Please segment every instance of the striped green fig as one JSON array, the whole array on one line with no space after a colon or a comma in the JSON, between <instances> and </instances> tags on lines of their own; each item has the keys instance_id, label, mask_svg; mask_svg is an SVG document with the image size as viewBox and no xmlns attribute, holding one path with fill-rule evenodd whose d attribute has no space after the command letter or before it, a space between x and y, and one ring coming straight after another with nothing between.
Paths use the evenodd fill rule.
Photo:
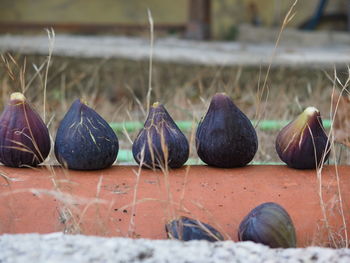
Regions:
<instances>
[{"instance_id":1,"label":"striped green fig","mask_svg":"<svg viewBox=\"0 0 350 263\"><path fill-rule=\"evenodd\" d=\"M268 202L260 205L253 209L243 220L239 225L238 236L239 241L251 241L263 244L273 248L287 248L296 247L296 235L294 226L291 218L285 209L276 203Z\"/></svg>"}]
</instances>

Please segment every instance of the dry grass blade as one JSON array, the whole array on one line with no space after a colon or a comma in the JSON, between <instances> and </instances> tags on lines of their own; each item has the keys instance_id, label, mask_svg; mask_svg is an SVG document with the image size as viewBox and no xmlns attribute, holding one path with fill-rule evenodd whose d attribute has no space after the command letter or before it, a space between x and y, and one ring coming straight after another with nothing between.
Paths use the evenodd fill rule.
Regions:
<instances>
[{"instance_id":1,"label":"dry grass blade","mask_svg":"<svg viewBox=\"0 0 350 263\"><path fill-rule=\"evenodd\" d=\"M25 84L26 64L26 57L25 57L23 62L23 66L20 66L17 62L15 58L9 53L5 54L7 55L1 55L4 66L7 74L10 79L14 82L17 87L17 89L20 89L24 94L26 84Z\"/></svg>"},{"instance_id":2,"label":"dry grass blade","mask_svg":"<svg viewBox=\"0 0 350 263\"><path fill-rule=\"evenodd\" d=\"M147 9L149 23L150 25L150 49L149 68L148 86L147 97L146 95L147 101L147 112L149 112L150 106L151 95L152 89L152 76L153 58L153 54L154 36L154 27L153 18L150 9Z\"/></svg>"},{"instance_id":3,"label":"dry grass blade","mask_svg":"<svg viewBox=\"0 0 350 263\"><path fill-rule=\"evenodd\" d=\"M5 180L8 185L10 185L10 182L21 181L23 180L15 178L14 177L10 177L5 173L1 171L0 172L0 177L1 177Z\"/></svg>"},{"instance_id":4,"label":"dry grass blade","mask_svg":"<svg viewBox=\"0 0 350 263\"><path fill-rule=\"evenodd\" d=\"M225 239L232 240L232 237L227 233L221 225L217 223L217 220L215 220L215 216L207 209L200 203L197 201L191 201L191 203L195 205L198 208L205 213L210 222L214 222L215 224L214 223L215 228L217 228L220 232L222 234L227 238Z\"/></svg>"},{"instance_id":5,"label":"dry grass blade","mask_svg":"<svg viewBox=\"0 0 350 263\"><path fill-rule=\"evenodd\" d=\"M268 66L266 74L260 94L258 92L257 104L255 116L256 121L255 127L258 127L260 122L262 119L265 109L261 109L261 102L265 93L265 89L267 89L267 93L265 96L265 106L268 99L269 91L269 89L267 85L267 80L268 80L271 69L272 64L275 58L277 52L277 48L279 44L282 33L287 25L293 18L295 14L296 13L292 13L298 1L299 0L295 0L291 7L289 9L284 19L276 40L274 49L270 59L270 62Z\"/></svg>"},{"instance_id":6,"label":"dry grass blade","mask_svg":"<svg viewBox=\"0 0 350 263\"><path fill-rule=\"evenodd\" d=\"M322 171L324 159L326 155L325 151L322 157L320 163L317 163L317 155L315 142L313 134L311 129L308 124L307 127L311 136L313 146L314 150L314 156L316 164L316 172L318 183L318 191L323 218L326 229L328 232L328 236L332 238L332 243L335 243L335 239L334 241L332 234L331 236L331 230L327 214L326 207L323 197L322 190L323 183L322 182ZM326 149L327 149L329 141L329 139L328 139L325 150Z\"/></svg>"},{"instance_id":7,"label":"dry grass blade","mask_svg":"<svg viewBox=\"0 0 350 263\"><path fill-rule=\"evenodd\" d=\"M170 204L173 203L173 199L171 191L169 176L169 168L168 164L169 160L169 155L168 148L167 144L165 140L164 129L162 129L160 133L161 139L161 148L162 153L160 158L158 158L162 161L158 162L161 164L160 167L164 177L164 182L166 193L166 201L167 206L165 212L165 213L167 217L172 217L170 216L174 215L173 206Z\"/></svg>"},{"instance_id":8,"label":"dry grass blade","mask_svg":"<svg viewBox=\"0 0 350 263\"><path fill-rule=\"evenodd\" d=\"M5 192L0 193L0 196L8 196L13 194L22 193L32 193L41 198L43 198L46 196L50 196L56 198L57 200L70 205L73 207L78 203L81 204L87 204L91 202L91 198L86 198L79 196L71 195L71 194L55 190L42 189L36 188L28 188L24 189L16 190ZM108 201L99 199L93 198L95 203L103 204L107 204L107 202Z\"/></svg>"},{"instance_id":9,"label":"dry grass blade","mask_svg":"<svg viewBox=\"0 0 350 263\"><path fill-rule=\"evenodd\" d=\"M49 44L49 52L46 67L44 81L43 103L43 116L44 124L46 121L46 99L47 89L48 73L51 61L51 59L54 47L55 37L55 33L53 29L54 28L49 29L51 30L47 29L46 30L48 36Z\"/></svg>"},{"instance_id":10,"label":"dry grass blade","mask_svg":"<svg viewBox=\"0 0 350 263\"><path fill-rule=\"evenodd\" d=\"M11 79L13 82L15 79L15 75L13 71L10 63L6 57L6 55L1 54L1 57L5 68L7 72L7 74ZM12 58L11 60L14 60L10 54L7 55L11 58Z\"/></svg>"},{"instance_id":11,"label":"dry grass blade","mask_svg":"<svg viewBox=\"0 0 350 263\"><path fill-rule=\"evenodd\" d=\"M176 235L177 237L174 236L171 230L171 226L169 225L169 230L167 227L167 234L170 239L175 239L184 240L184 231L185 227L193 228L197 228L203 230L203 232L207 234L207 236L212 238L217 241L221 241L221 239L212 231L200 221L196 219L193 220L189 219L193 222L184 222L184 220L180 220L183 218L181 217L178 219L174 219L177 220L176 229ZM171 220L170 222L168 224L171 224Z\"/></svg>"},{"instance_id":12,"label":"dry grass blade","mask_svg":"<svg viewBox=\"0 0 350 263\"><path fill-rule=\"evenodd\" d=\"M136 102L139 107L139 108L144 116L147 117L147 113L144 109L144 107L143 107L141 102L137 97L135 94L135 93L132 88L128 85L127 84L125 85L128 91L130 91L131 94L133 98Z\"/></svg>"},{"instance_id":13,"label":"dry grass blade","mask_svg":"<svg viewBox=\"0 0 350 263\"><path fill-rule=\"evenodd\" d=\"M130 144L131 146L133 143L133 142L125 126L125 123L123 123L123 133L126 138Z\"/></svg>"},{"instance_id":14,"label":"dry grass blade","mask_svg":"<svg viewBox=\"0 0 350 263\"><path fill-rule=\"evenodd\" d=\"M39 68L34 64L33 63L33 67L36 72L31 78L26 85L24 89L24 92L26 92L29 87L30 87L34 80L38 77L42 86L44 86L43 82L43 78L42 77L41 72L44 67L46 63L45 61Z\"/></svg>"},{"instance_id":15,"label":"dry grass blade","mask_svg":"<svg viewBox=\"0 0 350 263\"><path fill-rule=\"evenodd\" d=\"M332 82L333 84L331 100L331 107L330 111L332 123L328 134L328 138L326 146L326 149L330 149L323 153L321 160L317 168L318 192L320 200L320 204L322 212L325 225L331 244L335 247L349 247L348 232L346 220L344 210L343 200L341 190L341 184L339 175L338 170L338 164L336 158L334 158L335 171L337 186L337 192L339 204L339 209L342 220L343 227L342 228L344 234L342 244L338 244L337 240L335 238L336 235L333 232L329 223L328 217L326 209L326 205L323 198L323 193L322 189L323 185L322 178L322 172L324 165L325 159L331 149L334 153L335 157L336 156L334 144L335 138L334 124L338 109L341 98L341 94L345 91L348 86L350 82L350 70L348 73L348 77L345 83L342 83L338 77L336 69L334 67L334 78ZM340 96L337 97L336 89L337 83L341 86ZM334 101L335 97L338 100ZM314 144L314 149L316 149L315 146Z\"/></svg>"},{"instance_id":16,"label":"dry grass blade","mask_svg":"<svg viewBox=\"0 0 350 263\"><path fill-rule=\"evenodd\" d=\"M189 177L189 172L191 167L189 164L186 168L185 173L183 184L183 187L180 198L180 210L182 210L185 197L186 189ZM195 138L196 129L195 128L195 124L194 113L193 116L191 131L189 145L190 145L194 144ZM192 148L193 147L190 147L190 151L189 156L191 156Z\"/></svg>"},{"instance_id":17,"label":"dry grass blade","mask_svg":"<svg viewBox=\"0 0 350 263\"><path fill-rule=\"evenodd\" d=\"M128 237L133 237L135 232L134 230L135 228L135 219L133 215L135 214L136 208L137 199L137 195L140 179L141 174L142 170L143 163L144 161L145 149L143 146L143 150L142 148L141 153L140 163L137 172L133 170L133 171L136 176L136 181L133 194L133 198L131 208L130 218L128 230Z\"/></svg>"},{"instance_id":18,"label":"dry grass blade","mask_svg":"<svg viewBox=\"0 0 350 263\"><path fill-rule=\"evenodd\" d=\"M349 135L350 127L350 96L344 93L348 90L343 88L341 92L335 89L332 93L332 109L336 109L336 115L333 111L331 118L334 119L333 123L334 135L335 141L341 143L346 146L350 148L350 133Z\"/></svg>"}]
</instances>

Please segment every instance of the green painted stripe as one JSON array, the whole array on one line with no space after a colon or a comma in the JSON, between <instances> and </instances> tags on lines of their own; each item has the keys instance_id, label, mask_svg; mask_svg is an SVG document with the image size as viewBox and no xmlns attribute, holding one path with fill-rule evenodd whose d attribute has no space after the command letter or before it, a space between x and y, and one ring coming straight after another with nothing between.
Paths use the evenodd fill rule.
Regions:
<instances>
[{"instance_id":1,"label":"green painted stripe","mask_svg":"<svg viewBox=\"0 0 350 263\"><path fill-rule=\"evenodd\" d=\"M139 130L143 127L143 122L124 122L122 123L110 123L110 125L114 131L120 133L124 131L131 132ZM258 128L262 130L269 131L279 130L280 129L289 123L289 121L268 120L264 120L259 123ZM120 149L118 154L117 161L121 163L135 163L131 150ZM188 121L180 121L176 122L179 128L183 131L190 131L193 127L193 123L194 122ZM203 165L204 163L198 159L190 158L186 163L186 165ZM283 162L252 162L252 164L257 165L283 165ZM323 120L323 124L326 130L331 127L331 120ZM256 123L253 121L253 126ZM198 125L196 123L194 126L195 127Z\"/></svg>"},{"instance_id":2,"label":"green painted stripe","mask_svg":"<svg viewBox=\"0 0 350 263\"><path fill-rule=\"evenodd\" d=\"M136 164L135 159L134 161L133 155L131 150L121 149L120 149L118 153L117 161L120 163L125 163ZM199 158L191 158L184 164L187 165L205 165L204 161L203 163ZM283 163L281 162L253 162L250 164L259 165L283 165Z\"/></svg>"},{"instance_id":3,"label":"green painted stripe","mask_svg":"<svg viewBox=\"0 0 350 263\"><path fill-rule=\"evenodd\" d=\"M114 131L118 133L122 133L124 130L128 132L132 132L140 130L143 126L143 122L136 122L132 121L134 122L118 122L110 123L110 125ZM266 131L273 131L278 130L286 125L291 121L271 120L261 120L258 126L258 129ZM196 128L197 124L190 121L178 121L176 123L180 129L181 130L185 132L187 131L191 131L193 127ZM329 129L331 126L331 121L329 120L323 120L323 124L325 128L325 129ZM255 125L257 121L252 121L252 124Z\"/></svg>"},{"instance_id":4,"label":"green painted stripe","mask_svg":"<svg viewBox=\"0 0 350 263\"><path fill-rule=\"evenodd\" d=\"M137 163L134 160L133 155L131 150L128 150L120 149L118 153L117 160L119 162L125 163L129 162L133 162Z\"/></svg>"}]
</instances>

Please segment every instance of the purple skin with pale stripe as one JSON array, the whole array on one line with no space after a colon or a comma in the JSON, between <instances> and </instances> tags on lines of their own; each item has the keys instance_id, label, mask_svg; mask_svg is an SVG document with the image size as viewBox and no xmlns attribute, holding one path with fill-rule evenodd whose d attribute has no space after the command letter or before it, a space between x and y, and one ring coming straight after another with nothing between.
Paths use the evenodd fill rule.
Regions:
<instances>
[{"instance_id":1,"label":"purple skin with pale stripe","mask_svg":"<svg viewBox=\"0 0 350 263\"><path fill-rule=\"evenodd\" d=\"M14 167L34 167L43 162L50 152L50 141L49 132L45 124L37 112L25 101L25 97L20 93L13 93L11 96L11 100L4 110L0 117L0 162L7 166Z\"/></svg>"},{"instance_id":2,"label":"purple skin with pale stripe","mask_svg":"<svg viewBox=\"0 0 350 263\"><path fill-rule=\"evenodd\" d=\"M61 122L60 122L55 141L55 155L58 161L66 168L77 170L97 170L107 168L113 164L117 157L119 146L118 138L107 122L95 111L77 98L73 103Z\"/></svg>"},{"instance_id":3,"label":"purple skin with pale stripe","mask_svg":"<svg viewBox=\"0 0 350 263\"><path fill-rule=\"evenodd\" d=\"M328 138L324 130L320 113L315 107L308 107L305 111L298 116L295 120L291 122L280 131L276 139L276 150L281 160L286 163L289 167L299 169L315 169L317 165L320 165L328 159L330 151L330 143L328 142Z\"/></svg>"},{"instance_id":4,"label":"purple skin with pale stripe","mask_svg":"<svg viewBox=\"0 0 350 263\"><path fill-rule=\"evenodd\" d=\"M285 209L278 204L271 202L267 202L256 207L243 219L239 226L238 235L238 241L250 241L263 244L273 248L291 248L296 247L296 232L291 218Z\"/></svg>"},{"instance_id":5,"label":"purple skin with pale stripe","mask_svg":"<svg viewBox=\"0 0 350 263\"><path fill-rule=\"evenodd\" d=\"M142 166L146 168L164 168L167 166L171 168L178 168L184 165L189 156L189 145L186 137L177 126L163 105L156 103L150 108L148 116L145 122L144 127L139 133L132 146L132 150L135 161L139 164L142 162ZM166 150L168 154L164 154Z\"/></svg>"}]
</instances>

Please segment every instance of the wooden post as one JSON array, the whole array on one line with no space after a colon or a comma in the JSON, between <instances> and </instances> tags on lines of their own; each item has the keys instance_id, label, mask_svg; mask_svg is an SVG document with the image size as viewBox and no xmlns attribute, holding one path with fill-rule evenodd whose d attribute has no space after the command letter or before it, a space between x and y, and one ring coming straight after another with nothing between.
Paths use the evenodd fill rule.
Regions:
<instances>
[{"instance_id":1,"label":"wooden post","mask_svg":"<svg viewBox=\"0 0 350 263\"><path fill-rule=\"evenodd\" d=\"M187 25L186 36L187 38L199 40L210 39L211 9L211 0L189 0L189 20Z\"/></svg>"}]
</instances>

